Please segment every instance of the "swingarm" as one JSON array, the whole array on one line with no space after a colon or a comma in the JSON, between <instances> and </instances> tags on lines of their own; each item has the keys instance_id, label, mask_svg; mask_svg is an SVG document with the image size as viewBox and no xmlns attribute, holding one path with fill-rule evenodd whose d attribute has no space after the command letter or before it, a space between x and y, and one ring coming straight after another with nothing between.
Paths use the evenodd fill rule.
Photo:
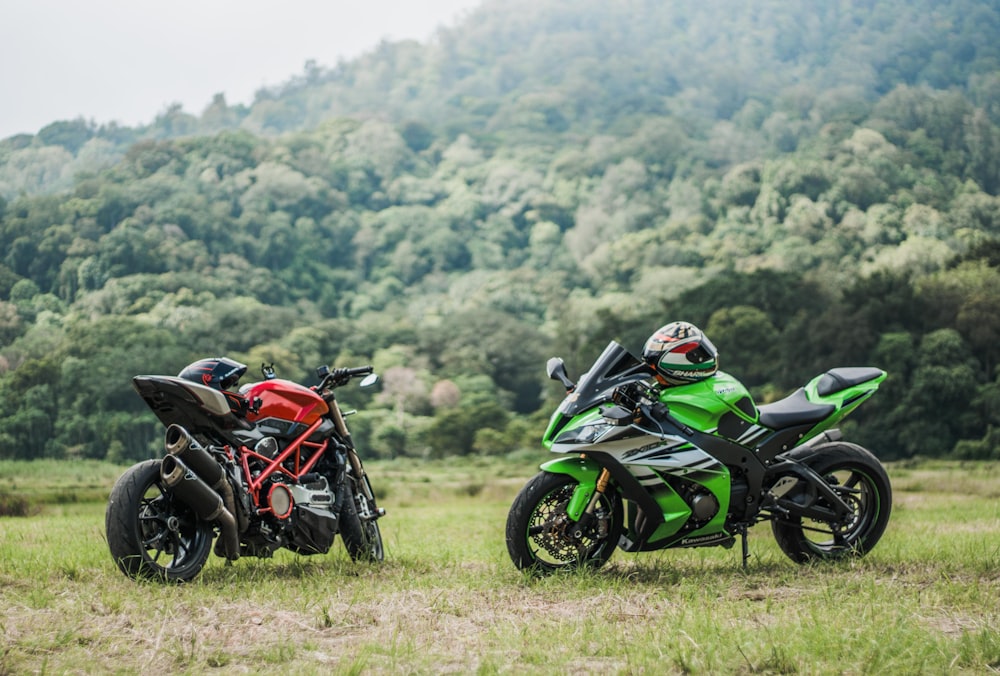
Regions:
<instances>
[{"instance_id":1,"label":"swingarm","mask_svg":"<svg viewBox=\"0 0 1000 676\"><path fill-rule=\"evenodd\" d=\"M852 509L825 479L803 463L790 458L785 458L767 469L767 477L780 477L765 495L762 509L778 512L786 516L798 516L828 522L840 522L850 517L853 513ZM815 491L815 495L803 494L801 482ZM820 497L827 506L817 504ZM802 497L809 498L806 503L800 502Z\"/></svg>"}]
</instances>

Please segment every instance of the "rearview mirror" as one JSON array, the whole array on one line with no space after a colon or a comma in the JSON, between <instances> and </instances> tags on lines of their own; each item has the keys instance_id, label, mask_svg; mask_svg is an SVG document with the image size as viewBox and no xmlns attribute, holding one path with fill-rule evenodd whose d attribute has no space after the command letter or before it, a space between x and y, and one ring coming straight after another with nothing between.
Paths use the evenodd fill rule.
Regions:
<instances>
[{"instance_id":1,"label":"rearview mirror","mask_svg":"<svg viewBox=\"0 0 1000 676\"><path fill-rule=\"evenodd\" d=\"M563 359L554 356L547 361L546 368L549 378L560 381L568 391L573 389L575 385L568 377Z\"/></svg>"},{"instance_id":2,"label":"rearview mirror","mask_svg":"<svg viewBox=\"0 0 1000 676\"><path fill-rule=\"evenodd\" d=\"M369 387L375 385L379 381L379 377L376 373L371 373L361 380L359 386L363 388Z\"/></svg>"}]
</instances>

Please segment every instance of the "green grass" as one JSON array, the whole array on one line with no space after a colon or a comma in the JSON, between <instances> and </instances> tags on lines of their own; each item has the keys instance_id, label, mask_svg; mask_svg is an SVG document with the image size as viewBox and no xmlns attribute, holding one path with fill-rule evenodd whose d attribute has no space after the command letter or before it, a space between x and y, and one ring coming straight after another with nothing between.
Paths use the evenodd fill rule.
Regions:
<instances>
[{"instance_id":1,"label":"green grass","mask_svg":"<svg viewBox=\"0 0 1000 676\"><path fill-rule=\"evenodd\" d=\"M214 557L193 584L170 586L129 581L116 570L105 547L102 502L42 500L33 516L0 519L0 673L264 672L369 674L424 673L743 673L794 674L859 673L991 673L1000 670L1000 469L991 465L938 464L891 467L896 504L886 537L866 559L799 568L780 553L765 523L752 530L750 570L742 571L737 550L701 549L630 555L618 551L604 569L534 579L516 572L507 556L502 533L509 503L542 457L525 461L469 460L370 463L370 473L389 515L382 521L388 560L381 566L352 564L340 543L325 557L300 557L281 552L272 560L242 559L229 566ZM104 497L120 468L40 466L0 464L0 486L13 473L19 486L35 484L34 496L89 495L96 480Z\"/></svg>"},{"instance_id":2,"label":"green grass","mask_svg":"<svg viewBox=\"0 0 1000 676\"><path fill-rule=\"evenodd\" d=\"M41 505L55 503L69 503L103 501L107 496L111 486L123 468L112 463L89 460L37 460L28 462L7 460L0 460L0 515L37 512ZM9 505L20 505L21 509L4 509Z\"/></svg>"}]
</instances>

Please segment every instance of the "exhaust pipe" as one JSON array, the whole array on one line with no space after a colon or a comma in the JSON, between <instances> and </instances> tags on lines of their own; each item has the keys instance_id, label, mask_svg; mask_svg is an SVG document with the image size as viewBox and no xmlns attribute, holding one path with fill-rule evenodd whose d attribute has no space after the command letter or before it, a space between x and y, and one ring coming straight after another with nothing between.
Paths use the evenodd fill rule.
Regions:
<instances>
[{"instance_id":1,"label":"exhaust pipe","mask_svg":"<svg viewBox=\"0 0 1000 676\"><path fill-rule=\"evenodd\" d=\"M235 518L224 506L222 497L210 487L179 459L172 455L166 455L161 464L161 478L166 486L179 500L193 509L200 519L219 524L227 559L234 560L239 559L239 544Z\"/></svg>"},{"instance_id":2,"label":"exhaust pipe","mask_svg":"<svg viewBox=\"0 0 1000 676\"><path fill-rule=\"evenodd\" d=\"M232 490L220 465L180 425L171 425L167 431L165 446L168 452L161 464L161 478L166 486L185 504L192 508L201 519L220 524L220 538L227 560L237 560L240 555L238 524L233 514L235 510Z\"/></svg>"},{"instance_id":3,"label":"exhaust pipe","mask_svg":"<svg viewBox=\"0 0 1000 676\"><path fill-rule=\"evenodd\" d=\"M223 498L226 509L237 518L238 532L245 532L248 525L247 520L243 512L236 509L235 500L231 486L221 466L204 447L199 444L186 429L179 425L173 424L167 428L165 436L165 448L168 453L182 460L204 481Z\"/></svg>"}]
</instances>

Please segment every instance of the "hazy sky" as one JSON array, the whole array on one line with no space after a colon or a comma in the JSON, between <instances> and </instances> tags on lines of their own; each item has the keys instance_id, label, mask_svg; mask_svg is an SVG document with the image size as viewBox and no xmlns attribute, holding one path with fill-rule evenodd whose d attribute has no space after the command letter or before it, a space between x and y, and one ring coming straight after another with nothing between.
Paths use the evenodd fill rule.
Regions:
<instances>
[{"instance_id":1,"label":"hazy sky","mask_svg":"<svg viewBox=\"0 0 1000 676\"><path fill-rule=\"evenodd\" d=\"M438 26L450 26L483 0L152 0L0 0L0 139L19 133L34 133L53 121L82 117L100 124L115 121L130 126L149 122L172 103L181 103L187 113L200 114L216 93L223 92L230 104L250 102L257 88L281 83L300 73L309 58L324 66L334 66L341 57L352 58L376 46L381 39L429 41Z\"/></svg>"}]
</instances>

